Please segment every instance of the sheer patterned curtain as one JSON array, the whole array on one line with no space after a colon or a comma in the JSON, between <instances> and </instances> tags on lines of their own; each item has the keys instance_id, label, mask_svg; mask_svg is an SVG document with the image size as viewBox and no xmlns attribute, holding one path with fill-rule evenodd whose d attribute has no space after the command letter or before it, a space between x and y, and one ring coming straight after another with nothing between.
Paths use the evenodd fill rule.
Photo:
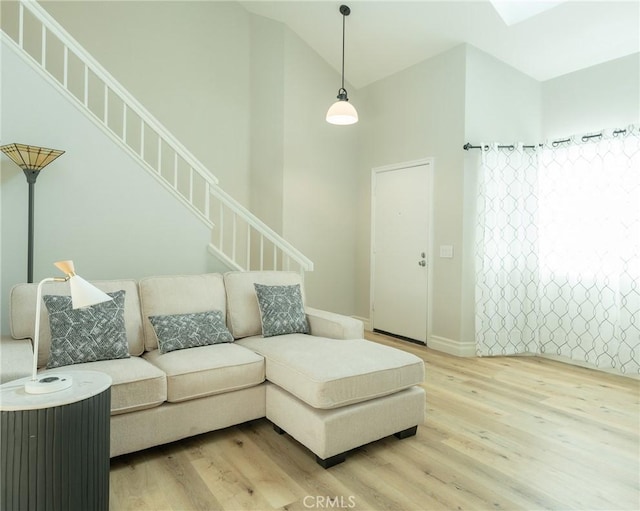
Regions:
<instances>
[{"instance_id":1,"label":"sheer patterned curtain","mask_svg":"<svg viewBox=\"0 0 640 511\"><path fill-rule=\"evenodd\" d=\"M517 149L511 152L494 146L483 152L479 183L476 265L476 341L479 356L530 352L555 355L628 374L640 374L640 135L636 126L623 130L605 131L597 136L574 137L561 142L547 143L538 152Z\"/></svg>"},{"instance_id":2,"label":"sheer patterned curtain","mask_svg":"<svg viewBox=\"0 0 640 511\"><path fill-rule=\"evenodd\" d=\"M479 192L477 208L478 219L476 231L476 342L478 355L505 355L536 351L537 341L538 240L537 215L537 161L535 149L524 149L521 144L510 150L493 145L483 147L478 179Z\"/></svg>"},{"instance_id":3,"label":"sheer patterned curtain","mask_svg":"<svg viewBox=\"0 0 640 511\"><path fill-rule=\"evenodd\" d=\"M544 145L540 155L539 176L539 242L540 279L539 330L540 352L562 356L628 374L638 374L640 369L640 136L636 126L624 131L602 132L602 136L573 137L566 142Z\"/></svg>"}]
</instances>

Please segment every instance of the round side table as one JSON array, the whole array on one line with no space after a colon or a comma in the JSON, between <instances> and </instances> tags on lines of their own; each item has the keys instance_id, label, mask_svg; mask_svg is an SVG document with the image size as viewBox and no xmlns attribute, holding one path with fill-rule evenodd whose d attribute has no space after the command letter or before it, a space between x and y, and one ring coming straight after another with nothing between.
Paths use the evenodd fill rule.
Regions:
<instances>
[{"instance_id":1,"label":"round side table","mask_svg":"<svg viewBox=\"0 0 640 511\"><path fill-rule=\"evenodd\" d=\"M0 385L0 509L13 510L63 510L68 511L109 510L110 397L111 377L101 372L73 370L66 372L74 377L72 386L65 390L44 394L27 394L23 388L29 377ZM49 372L37 374L42 377Z\"/></svg>"}]
</instances>

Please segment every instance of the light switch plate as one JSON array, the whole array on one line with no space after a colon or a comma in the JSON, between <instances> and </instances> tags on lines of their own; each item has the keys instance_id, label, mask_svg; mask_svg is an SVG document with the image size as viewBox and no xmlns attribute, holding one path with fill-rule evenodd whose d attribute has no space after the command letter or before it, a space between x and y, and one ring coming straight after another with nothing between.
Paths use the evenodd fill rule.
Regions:
<instances>
[{"instance_id":1,"label":"light switch plate","mask_svg":"<svg viewBox=\"0 0 640 511\"><path fill-rule=\"evenodd\" d=\"M453 258L453 246L451 245L441 245L440 248L440 258Z\"/></svg>"}]
</instances>

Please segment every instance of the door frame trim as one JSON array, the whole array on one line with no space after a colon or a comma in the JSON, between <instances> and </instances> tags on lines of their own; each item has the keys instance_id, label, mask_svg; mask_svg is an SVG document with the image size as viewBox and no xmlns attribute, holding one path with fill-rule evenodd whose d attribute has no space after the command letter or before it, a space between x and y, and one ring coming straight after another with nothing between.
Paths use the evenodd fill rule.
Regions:
<instances>
[{"instance_id":1,"label":"door frame trim","mask_svg":"<svg viewBox=\"0 0 640 511\"><path fill-rule=\"evenodd\" d=\"M433 303L432 299L433 277L433 215L434 209L433 188L435 161L434 156L421 159L371 168L370 211L370 249L369 310L370 326L373 331L375 324L374 312L375 288L374 284L375 266L375 205L376 177L379 173L422 166L426 166L428 193L428 207L427 260L427 320L426 343L428 347L432 332L432 317Z\"/></svg>"}]
</instances>

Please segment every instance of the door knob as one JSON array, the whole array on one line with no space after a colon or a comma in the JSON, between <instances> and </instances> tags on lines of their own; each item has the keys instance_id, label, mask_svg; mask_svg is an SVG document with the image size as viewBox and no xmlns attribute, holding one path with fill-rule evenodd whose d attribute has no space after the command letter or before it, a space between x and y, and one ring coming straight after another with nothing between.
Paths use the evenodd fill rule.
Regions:
<instances>
[{"instance_id":1,"label":"door knob","mask_svg":"<svg viewBox=\"0 0 640 511\"><path fill-rule=\"evenodd\" d=\"M425 267L426 265L426 260L422 259L422 260L418 262L418 265L422 267Z\"/></svg>"}]
</instances>

